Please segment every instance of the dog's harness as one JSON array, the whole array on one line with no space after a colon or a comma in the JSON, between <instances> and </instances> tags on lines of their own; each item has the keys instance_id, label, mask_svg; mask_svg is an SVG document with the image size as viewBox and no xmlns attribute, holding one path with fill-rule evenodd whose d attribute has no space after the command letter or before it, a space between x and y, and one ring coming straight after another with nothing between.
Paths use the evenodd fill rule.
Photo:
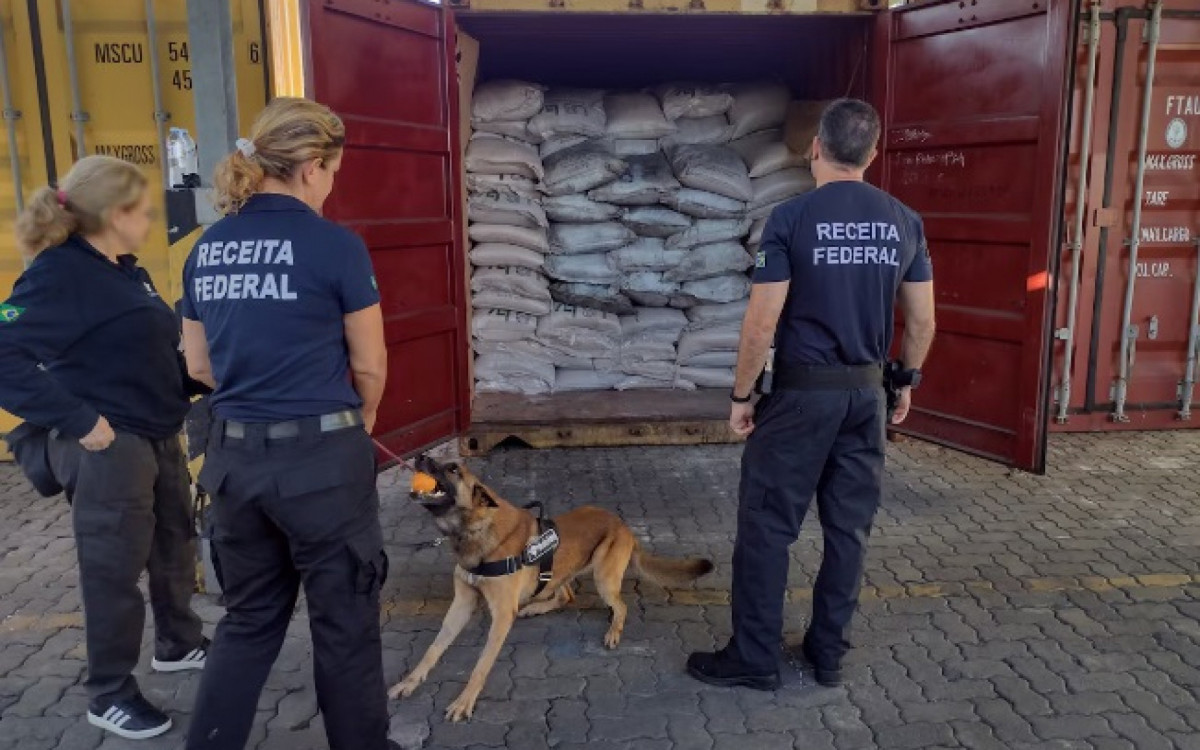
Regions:
<instances>
[{"instance_id":1,"label":"dog's harness","mask_svg":"<svg viewBox=\"0 0 1200 750\"><path fill-rule=\"evenodd\" d=\"M526 509L538 508L538 528L539 536L527 545L520 555L483 563L465 572L473 576L482 577L500 577L514 574L524 567L539 565L538 585L533 595L534 598L541 593L552 578L552 570L555 552L559 545L559 538L556 525L553 521L545 518L542 503L534 501L522 507Z\"/></svg>"}]
</instances>

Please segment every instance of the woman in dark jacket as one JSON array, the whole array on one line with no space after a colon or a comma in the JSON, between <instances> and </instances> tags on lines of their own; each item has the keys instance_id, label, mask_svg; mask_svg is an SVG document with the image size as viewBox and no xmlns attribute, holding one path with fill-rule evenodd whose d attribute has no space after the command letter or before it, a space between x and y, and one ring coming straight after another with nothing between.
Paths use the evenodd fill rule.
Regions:
<instances>
[{"instance_id":1,"label":"woman in dark jacket","mask_svg":"<svg viewBox=\"0 0 1200 750\"><path fill-rule=\"evenodd\" d=\"M51 432L47 449L51 466L70 475L55 478L68 489L79 564L87 651L88 722L128 739L146 739L169 731L172 719L144 699L132 672L139 659L146 605L137 584L142 571L147 569L156 636L153 669L166 672L203 669L209 644L189 603L194 586L195 532L188 474L178 435L190 404L180 361L178 320L133 255L147 240L154 216L145 176L133 165L114 158L89 155L75 164L57 190L46 186L35 193L17 223L18 242L31 263L14 285L12 296L0 308L0 408Z\"/></svg>"}]
</instances>

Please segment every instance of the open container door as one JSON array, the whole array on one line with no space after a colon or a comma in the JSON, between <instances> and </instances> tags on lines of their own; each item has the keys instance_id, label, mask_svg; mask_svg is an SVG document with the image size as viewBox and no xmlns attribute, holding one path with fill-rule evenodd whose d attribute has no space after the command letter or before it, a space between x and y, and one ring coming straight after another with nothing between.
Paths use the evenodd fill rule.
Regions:
<instances>
[{"instance_id":1,"label":"open container door","mask_svg":"<svg viewBox=\"0 0 1200 750\"><path fill-rule=\"evenodd\" d=\"M914 410L899 431L1040 474L1045 469L1052 283L1060 211L1074 0L959 0L921 4L880 14L875 80L884 123L880 185L922 215L934 265L938 334L926 366L924 382L914 394Z\"/></svg>"},{"instance_id":2,"label":"open container door","mask_svg":"<svg viewBox=\"0 0 1200 750\"><path fill-rule=\"evenodd\" d=\"M454 79L454 19L441 5L412 0L310 0L302 4L296 20L303 39L303 94L334 109L346 123L347 142L335 189L325 208L325 215L361 234L370 249L384 311L389 359L388 382L374 435L390 450L402 456L461 433L468 423L470 400L466 335L466 295L459 196L458 102L450 87ZM275 18L289 14L285 6Z\"/></svg>"}]
</instances>

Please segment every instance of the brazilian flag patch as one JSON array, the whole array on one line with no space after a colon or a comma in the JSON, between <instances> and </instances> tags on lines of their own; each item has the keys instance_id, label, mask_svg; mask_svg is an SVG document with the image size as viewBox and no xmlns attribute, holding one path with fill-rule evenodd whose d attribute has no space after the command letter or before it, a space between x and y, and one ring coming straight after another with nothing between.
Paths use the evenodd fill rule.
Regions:
<instances>
[{"instance_id":1,"label":"brazilian flag patch","mask_svg":"<svg viewBox=\"0 0 1200 750\"><path fill-rule=\"evenodd\" d=\"M766 256L765 251L758 251L755 258L755 268L766 268Z\"/></svg>"},{"instance_id":2,"label":"brazilian flag patch","mask_svg":"<svg viewBox=\"0 0 1200 750\"><path fill-rule=\"evenodd\" d=\"M15 322L26 309L5 303L0 305L0 322L7 323Z\"/></svg>"},{"instance_id":3,"label":"brazilian flag patch","mask_svg":"<svg viewBox=\"0 0 1200 750\"><path fill-rule=\"evenodd\" d=\"M373 274L371 277L371 283L374 290L378 291L378 286L376 278Z\"/></svg>"}]
</instances>

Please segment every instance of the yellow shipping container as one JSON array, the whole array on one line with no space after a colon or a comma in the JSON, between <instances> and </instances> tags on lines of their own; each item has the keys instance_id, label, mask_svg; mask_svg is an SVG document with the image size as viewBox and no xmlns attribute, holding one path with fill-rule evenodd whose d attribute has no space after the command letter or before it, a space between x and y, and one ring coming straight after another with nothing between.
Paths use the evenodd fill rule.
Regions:
<instances>
[{"instance_id":1,"label":"yellow shipping container","mask_svg":"<svg viewBox=\"0 0 1200 750\"><path fill-rule=\"evenodd\" d=\"M163 138L170 127L183 127L196 136L196 120L185 0L13 0L0 4L7 82L1 80L12 99L10 121L15 130L23 196L64 172L81 156L98 153L116 156L144 168L161 216L148 245L139 256L170 304L180 298L182 264L199 232L166 225ZM231 0L239 115L243 133L267 100L267 60L259 0ZM0 138L0 297L5 297L24 267L12 233L18 204L16 179L7 136ZM0 412L0 435L18 422L10 415ZM156 39L152 45L148 16L152 9ZM78 104L71 83L72 61L76 72ZM161 94L161 110L156 108L155 86Z\"/></svg>"}]
</instances>

